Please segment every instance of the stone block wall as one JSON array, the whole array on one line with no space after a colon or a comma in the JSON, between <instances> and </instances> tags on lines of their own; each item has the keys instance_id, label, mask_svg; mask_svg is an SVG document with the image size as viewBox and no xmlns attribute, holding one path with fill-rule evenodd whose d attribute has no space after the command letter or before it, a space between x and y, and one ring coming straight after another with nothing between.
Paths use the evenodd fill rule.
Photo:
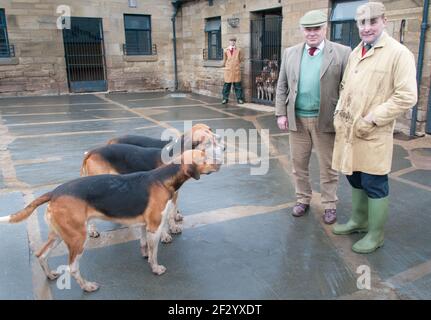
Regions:
<instances>
[{"instance_id":1,"label":"stone block wall","mask_svg":"<svg viewBox=\"0 0 431 320\"><path fill-rule=\"evenodd\" d=\"M174 9L169 1L138 0L138 8L129 8L127 0L76 0L68 2L72 16L81 17L95 17L103 19L104 41L106 60L108 87L109 91L173 90L174 86L172 32L171 17ZM62 30L57 29L57 20L62 12L57 13L57 8L67 2L63 0L13 0L9 1L1 1L0 8L5 9L9 42L15 46L16 54L15 58L6 58L0 59L0 96L10 96L56 94L62 94L69 93L63 42ZM123 15L128 13L151 15L152 33L152 43L156 44L158 54L154 56L146 56L132 57L124 55L122 47L125 41Z\"/></svg>"},{"instance_id":2,"label":"stone block wall","mask_svg":"<svg viewBox=\"0 0 431 320\"><path fill-rule=\"evenodd\" d=\"M171 18L174 10L170 0L137 0L138 8L129 8L127 0L75 0L69 1L72 16L83 17L98 17L103 19L104 43L106 54L108 91L129 91L174 90L174 58L172 41L173 37ZM283 18L282 27L281 50L303 41L299 26L299 19L306 12L313 9L322 9L330 15L332 4L329 0L214 0L211 7L208 0L184 0L176 20L178 73L179 77L179 89L217 97L221 97L223 81L223 68L220 61L204 61L203 50L208 46L205 34L205 18L221 17L222 46L227 47L229 36L236 35L238 39L237 43L244 51L246 60L242 67L242 79L246 100L251 98L251 72L250 53L251 49L250 22L259 11L281 8ZM52 94L65 94L69 92L64 54L62 31L57 29L56 22L61 13L57 13L57 7L64 4L65 0L1 0L0 5L6 12L9 41L15 46L16 57L8 59L0 58L0 96L10 96ZM400 39L418 57L419 40L422 21L423 1L409 0L383 0L387 10L386 15L388 19L387 32L399 41ZM152 41L157 47L157 55L132 57L124 55L122 49L125 38L123 16L126 13L151 15L152 33ZM424 132L431 76L431 39L428 27L424 55L424 61L418 108L418 133ZM399 127L404 131L410 126L409 111L399 122ZM240 23L236 28L228 24L228 18L239 18ZM400 30L402 19L406 21L404 29ZM328 27L328 39L330 34Z\"/></svg>"},{"instance_id":3,"label":"stone block wall","mask_svg":"<svg viewBox=\"0 0 431 320\"><path fill-rule=\"evenodd\" d=\"M222 43L225 48L228 44L228 37L234 33L238 38L237 44L245 50L246 58L242 73L246 99L250 99L251 95L250 56L250 21L256 11L261 11L281 7L283 16L282 29L282 50L303 41L299 25L299 21L305 12L316 9L324 10L330 16L333 1L325 0L252 0L248 1L232 0L222 0L214 1L212 6L205 0L186 1L181 10L182 29L178 31L183 41L181 62L182 66L181 81L183 89L212 96L221 97L221 91L223 83L223 69L215 63L211 64L206 64L202 57L202 50L206 47L204 27L206 18L221 16ZM423 1L407 0L383 0L387 10L386 15L388 19L387 30L389 34L399 41L401 40L414 54L417 60L422 19ZM425 130L429 90L430 86L431 58L431 38L428 29L425 46L423 72L420 89L418 112L417 133L422 134ZM410 126L411 112L409 112L398 121L398 129L407 133ZM240 25L236 28L230 27L226 20L231 17L236 17L240 19ZM404 18L405 24L402 39L400 31L401 22ZM330 38L330 24L329 24L327 37ZM431 24L431 9L429 15Z\"/></svg>"}]
</instances>

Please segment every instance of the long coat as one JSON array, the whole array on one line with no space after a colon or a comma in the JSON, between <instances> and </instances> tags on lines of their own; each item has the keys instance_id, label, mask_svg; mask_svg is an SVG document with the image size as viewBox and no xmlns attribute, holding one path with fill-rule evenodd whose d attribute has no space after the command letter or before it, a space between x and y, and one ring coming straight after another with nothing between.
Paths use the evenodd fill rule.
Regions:
<instances>
[{"instance_id":1,"label":"long coat","mask_svg":"<svg viewBox=\"0 0 431 320\"><path fill-rule=\"evenodd\" d=\"M224 73L224 82L228 83L241 82L241 62L244 61L244 56L242 50L239 48L235 48L232 55L227 47L224 51L223 65L225 66Z\"/></svg>"},{"instance_id":2,"label":"long coat","mask_svg":"<svg viewBox=\"0 0 431 320\"><path fill-rule=\"evenodd\" d=\"M351 51L349 47L325 40L325 46L323 49L322 63L320 73L320 108L318 120L318 128L320 132L334 132L333 121L333 116L338 99L339 86ZM282 60L276 92L275 115L286 115L288 119L289 130L296 131L295 106L299 81L301 60L303 53L305 42L286 49L285 49Z\"/></svg>"},{"instance_id":3,"label":"long coat","mask_svg":"<svg viewBox=\"0 0 431 320\"><path fill-rule=\"evenodd\" d=\"M393 132L396 118L416 104L417 98L416 72L414 56L409 50L384 32L377 42L362 58L361 54L362 44L355 48L350 57L340 88L340 98L336 108L334 123L336 134L332 166L336 170L348 175L355 171L378 175L389 174L391 167L393 148ZM362 119L371 112L374 124Z\"/></svg>"}]
</instances>

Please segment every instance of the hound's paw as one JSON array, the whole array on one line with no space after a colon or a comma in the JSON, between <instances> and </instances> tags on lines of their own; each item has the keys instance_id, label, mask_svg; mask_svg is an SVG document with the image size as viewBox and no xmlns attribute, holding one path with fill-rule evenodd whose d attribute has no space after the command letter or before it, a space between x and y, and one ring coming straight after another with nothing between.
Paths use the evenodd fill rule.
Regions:
<instances>
[{"instance_id":1,"label":"hound's paw","mask_svg":"<svg viewBox=\"0 0 431 320\"><path fill-rule=\"evenodd\" d=\"M91 224L90 224L88 228L88 233L89 237L93 238L97 238L101 235L100 234L97 230L95 225Z\"/></svg>"},{"instance_id":2,"label":"hound's paw","mask_svg":"<svg viewBox=\"0 0 431 320\"><path fill-rule=\"evenodd\" d=\"M164 243L169 243L173 241L171 240L173 240L171 235L169 233L165 232L163 232L161 236L161 242Z\"/></svg>"},{"instance_id":3,"label":"hound's paw","mask_svg":"<svg viewBox=\"0 0 431 320\"><path fill-rule=\"evenodd\" d=\"M88 233L89 237L93 238L97 238L100 237L100 233L97 231L92 231Z\"/></svg>"},{"instance_id":4,"label":"hound's paw","mask_svg":"<svg viewBox=\"0 0 431 320\"><path fill-rule=\"evenodd\" d=\"M83 290L87 292L93 292L99 289L100 285L94 282L86 282L82 287Z\"/></svg>"},{"instance_id":5,"label":"hound's paw","mask_svg":"<svg viewBox=\"0 0 431 320\"><path fill-rule=\"evenodd\" d=\"M183 214L182 216L178 210L177 212L174 219L175 219L176 222L180 222L183 221L184 217Z\"/></svg>"},{"instance_id":6,"label":"hound's paw","mask_svg":"<svg viewBox=\"0 0 431 320\"><path fill-rule=\"evenodd\" d=\"M152 266L152 272L158 275L160 275L164 273L165 273L166 269L167 268L162 265L154 265L156 266Z\"/></svg>"},{"instance_id":7,"label":"hound's paw","mask_svg":"<svg viewBox=\"0 0 431 320\"><path fill-rule=\"evenodd\" d=\"M53 271L51 271L48 275L47 273L47 278L50 280L54 280L58 278L60 275L61 274Z\"/></svg>"},{"instance_id":8,"label":"hound's paw","mask_svg":"<svg viewBox=\"0 0 431 320\"><path fill-rule=\"evenodd\" d=\"M147 258L148 258L148 249L146 245L145 246L141 246L141 253L142 257Z\"/></svg>"},{"instance_id":9,"label":"hound's paw","mask_svg":"<svg viewBox=\"0 0 431 320\"><path fill-rule=\"evenodd\" d=\"M178 234L182 232L182 226L180 225L171 225L169 229L172 234Z\"/></svg>"}]
</instances>

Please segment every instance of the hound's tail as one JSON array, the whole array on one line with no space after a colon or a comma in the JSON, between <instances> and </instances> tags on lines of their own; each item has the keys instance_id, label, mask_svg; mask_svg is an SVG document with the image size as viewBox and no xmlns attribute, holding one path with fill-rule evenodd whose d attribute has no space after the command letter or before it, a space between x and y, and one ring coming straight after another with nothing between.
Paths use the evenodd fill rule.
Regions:
<instances>
[{"instance_id":1,"label":"hound's tail","mask_svg":"<svg viewBox=\"0 0 431 320\"><path fill-rule=\"evenodd\" d=\"M84 153L84 157L80 171L80 176L87 176L88 174L88 172L86 166L86 162L91 155L92 154L91 151L87 151Z\"/></svg>"},{"instance_id":2,"label":"hound's tail","mask_svg":"<svg viewBox=\"0 0 431 320\"><path fill-rule=\"evenodd\" d=\"M27 206L23 209L11 215L3 217L0 217L0 224L3 223L17 223L22 221L28 218L33 212L36 208L45 203L51 200L52 196L52 192L49 192L37 198L33 201Z\"/></svg>"}]
</instances>

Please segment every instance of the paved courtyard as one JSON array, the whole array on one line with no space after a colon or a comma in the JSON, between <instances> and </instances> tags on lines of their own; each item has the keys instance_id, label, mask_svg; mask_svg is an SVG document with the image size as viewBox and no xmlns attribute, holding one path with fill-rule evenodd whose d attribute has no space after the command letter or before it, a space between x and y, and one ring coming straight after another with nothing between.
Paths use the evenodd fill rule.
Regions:
<instances>
[{"instance_id":1,"label":"paved courtyard","mask_svg":"<svg viewBox=\"0 0 431 320\"><path fill-rule=\"evenodd\" d=\"M15 225L0 225L0 299L431 299L431 137L412 140L397 138L390 182L391 193L390 214L386 229L386 241L384 247L369 255L357 255L350 250L352 244L359 239L359 235L334 236L321 219L317 158L312 154L311 169L314 193L311 213L301 218L293 218L290 213L295 200L289 157L288 134L278 131L272 112L254 110L233 105L221 106L219 99L192 94L153 93L98 94L46 97L0 98L0 216L8 215L22 208L36 197L64 182L78 177L83 154L87 150L102 145L110 138L127 133L159 137L167 127L183 131L185 121L206 123L214 129L246 129L248 141L234 143L238 154L244 155L256 145L248 163L230 163L214 174L202 177L199 181L190 180L180 190L179 207L185 217L183 233L174 237L173 243L159 246L159 262L168 268L163 276L153 276L146 260L140 256L138 230L106 222L98 222L101 238L87 240L87 249L80 264L83 277L101 284L99 291L90 294L82 292L74 280L70 289L61 290L57 284L47 280L33 254L47 237L47 227L43 217L45 205L40 207L26 222ZM350 188L345 178L340 176L338 213L340 222L346 222L351 204ZM252 169L260 168L255 155L269 149L269 169L264 175L251 175ZM371 272L371 289L358 289L357 279L362 275L356 272L360 266L369 267ZM67 263L66 248L62 245L54 251L49 263L53 269ZM250 133L256 128L261 134L256 137Z\"/></svg>"}]
</instances>

